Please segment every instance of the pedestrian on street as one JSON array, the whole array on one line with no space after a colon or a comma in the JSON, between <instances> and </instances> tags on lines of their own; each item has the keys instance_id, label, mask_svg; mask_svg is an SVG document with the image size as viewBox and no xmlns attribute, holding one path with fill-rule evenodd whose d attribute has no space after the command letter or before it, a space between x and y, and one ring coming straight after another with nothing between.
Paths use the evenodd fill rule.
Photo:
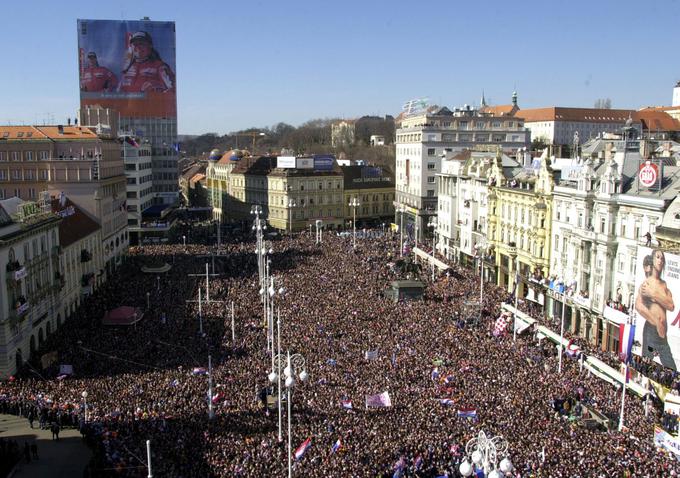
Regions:
<instances>
[{"instance_id":1,"label":"pedestrian on street","mask_svg":"<svg viewBox=\"0 0 680 478\"><path fill-rule=\"evenodd\" d=\"M55 440L59 440L59 435L60 429L58 424L53 422L50 429L52 433L52 439Z\"/></svg>"}]
</instances>

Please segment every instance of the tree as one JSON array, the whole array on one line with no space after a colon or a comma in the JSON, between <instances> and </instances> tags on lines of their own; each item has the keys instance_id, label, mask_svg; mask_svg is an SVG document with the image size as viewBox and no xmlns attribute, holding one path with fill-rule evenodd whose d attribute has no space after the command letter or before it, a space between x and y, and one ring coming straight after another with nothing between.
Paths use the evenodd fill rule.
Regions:
<instances>
[{"instance_id":1,"label":"tree","mask_svg":"<svg viewBox=\"0 0 680 478\"><path fill-rule=\"evenodd\" d=\"M610 98L601 98L596 100L594 104L594 108L599 109L611 109L612 107L612 102Z\"/></svg>"}]
</instances>

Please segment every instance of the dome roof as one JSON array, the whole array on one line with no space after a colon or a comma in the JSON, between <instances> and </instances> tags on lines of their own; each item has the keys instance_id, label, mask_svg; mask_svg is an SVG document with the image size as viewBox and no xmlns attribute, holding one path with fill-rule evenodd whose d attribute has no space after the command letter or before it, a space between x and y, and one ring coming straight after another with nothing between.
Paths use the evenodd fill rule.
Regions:
<instances>
[{"instance_id":1,"label":"dome roof","mask_svg":"<svg viewBox=\"0 0 680 478\"><path fill-rule=\"evenodd\" d=\"M222 156L221 152L217 149L213 149L210 153L209 156L209 160L214 161L218 161L221 157Z\"/></svg>"}]
</instances>

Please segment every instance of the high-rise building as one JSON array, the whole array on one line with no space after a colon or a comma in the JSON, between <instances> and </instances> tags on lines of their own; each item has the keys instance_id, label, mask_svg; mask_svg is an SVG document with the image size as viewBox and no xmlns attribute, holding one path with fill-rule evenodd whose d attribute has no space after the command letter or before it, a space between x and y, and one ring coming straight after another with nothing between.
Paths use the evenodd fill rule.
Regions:
<instances>
[{"instance_id":1,"label":"high-rise building","mask_svg":"<svg viewBox=\"0 0 680 478\"><path fill-rule=\"evenodd\" d=\"M113 132L136 138L139 144L147 145L151 155L151 175L152 205L174 205L178 199L178 157L176 88L175 23L152 21L146 18L138 21L94 20L78 20L78 48L81 108L94 106L117 111L120 131ZM145 198L137 197L138 207L144 207L148 202ZM138 215L144 212L137 210Z\"/></svg>"}]
</instances>

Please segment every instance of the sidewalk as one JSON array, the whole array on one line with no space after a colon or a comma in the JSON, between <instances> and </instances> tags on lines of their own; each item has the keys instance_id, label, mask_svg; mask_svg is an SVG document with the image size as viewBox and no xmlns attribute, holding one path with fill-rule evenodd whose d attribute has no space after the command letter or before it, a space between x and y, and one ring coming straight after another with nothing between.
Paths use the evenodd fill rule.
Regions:
<instances>
[{"instance_id":1,"label":"sidewalk","mask_svg":"<svg viewBox=\"0 0 680 478\"><path fill-rule=\"evenodd\" d=\"M31 445L34 441L37 443L39 459L26 464L23 458L12 476L14 478L82 478L83 471L91 456L91 452L83 441L77 429L67 429L61 430L58 441L53 441L50 430L39 430L37 419L33 425L37 428L31 429L26 419L11 415L0 415L0 437L16 440L23 452L24 441Z\"/></svg>"}]
</instances>

